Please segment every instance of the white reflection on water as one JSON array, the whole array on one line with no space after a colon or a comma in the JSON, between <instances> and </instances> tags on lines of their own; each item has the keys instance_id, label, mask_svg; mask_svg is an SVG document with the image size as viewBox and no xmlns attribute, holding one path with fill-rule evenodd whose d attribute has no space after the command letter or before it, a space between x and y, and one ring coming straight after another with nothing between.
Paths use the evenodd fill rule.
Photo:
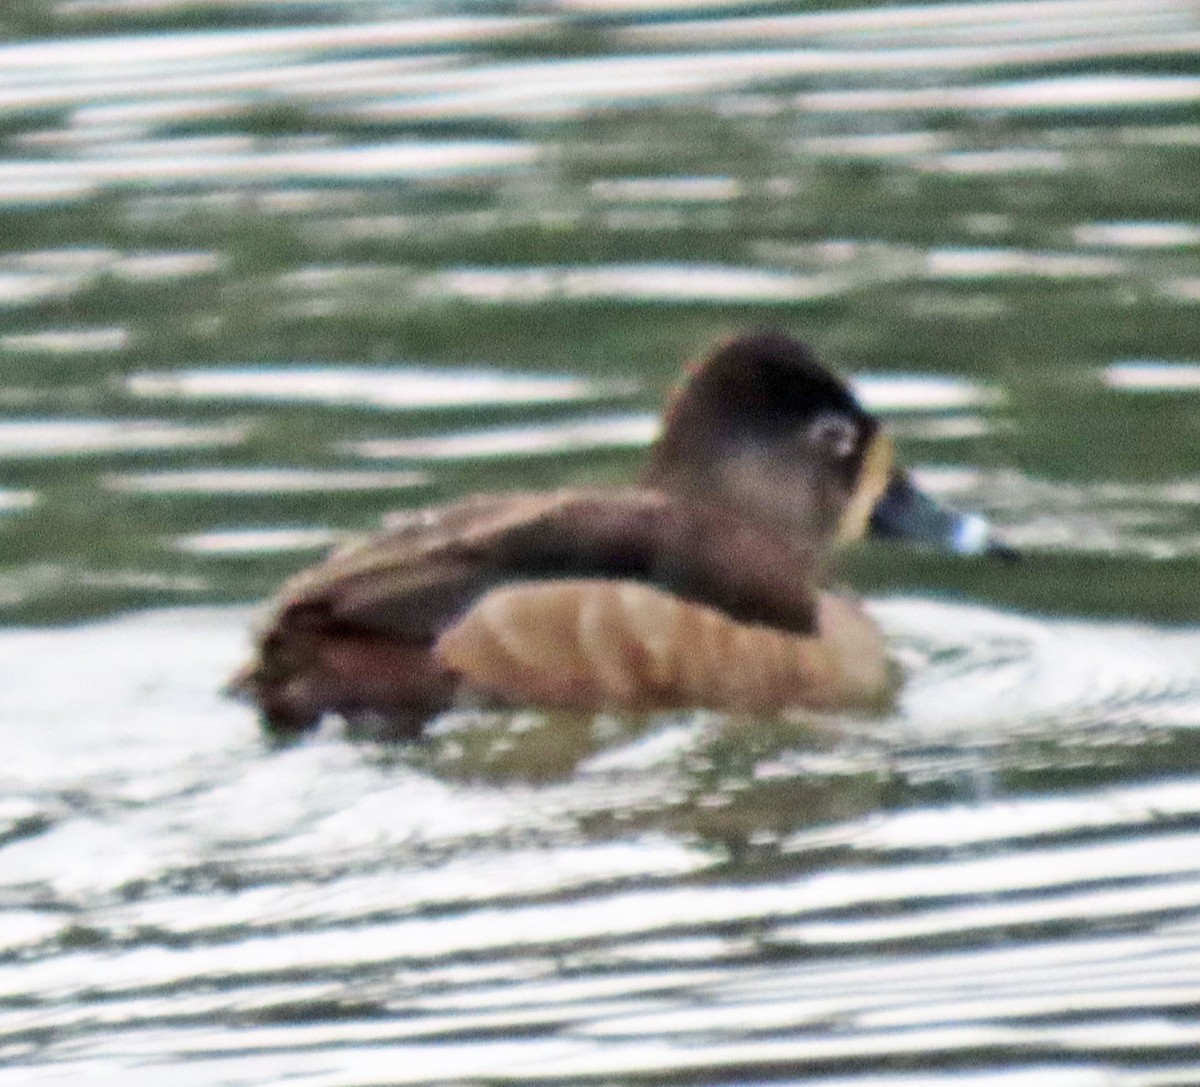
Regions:
<instances>
[{"instance_id":1,"label":"white reflection on water","mask_svg":"<svg viewBox=\"0 0 1200 1087\"><path fill-rule=\"evenodd\" d=\"M767 19L735 19L619 28L616 36L640 47L653 42L670 49L740 40L755 44L755 50L714 53L698 63L695 56L668 52L658 55L463 66L453 58L440 57L443 71L413 72L412 57L356 74L357 53L376 49L393 56L397 50L536 37L555 27L557 20L542 17L417 19L219 33L144 35L8 46L0 56L8 86L0 81L0 93L23 108L41 108L64 101L150 97L169 91L183 111L219 91L210 68L236 89L249 78L259 93L295 85L306 94L316 82L295 59L321 58L343 97L370 92L378 97L370 113L408 116L556 112L634 97L645 99L833 73L969 70L1110 57L1130 58L1195 51L1196 26L1185 5L1159 0L1142 11L1134 34L1127 13L1107 4L1023 4L1016 7L996 4L911 7L879 12L834 12ZM763 40L778 42L811 37L818 49L761 50ZM936 48L911 48L912 41L922 44L920 31ZM1069 94L1059 94L1057 108L1071 105ZM597 11L613 6L603 3L579 5ZM829 47L834 43L866 46L853 49ZM1071 30L1055 41L1054 28Z\"/></svg>"},{"instance_id":2,"label":"white reflection on water","mask_svg":"<svg viewBox=\"0 0 1200 1087\"><path fill-rule=\"evenodd\" d=\"M463 460L552 455L593 450L647 447L659 435L661 425L657 412L595 418L591 417L558 423L480 429L410 438L385 438L344 443L343 451L374 459ZM999 390L961 378L926 375L859 374L853 378L854 390L868 410L882 414L956 413L966 408L997 405L1004 399ZM988 421L980 416L951 416L932 420L906 420L901 426L905 434L931 439L948 439L978 436L989 431Z\"/></svg>"},{"instance_id":3,"label":"white reflection on water","mask_svg":"<svg viewBox=\"0 0 1200 1087\"><path fill-rule=\"evenodd\" d=\"M123 253L110 249L87 247L71 247L60 249L8 255L0 260L0 306L19 306L71 295L106 278L130 282L168 282L217 272L225 262L216 253L176 251L169 252L133 251ZM5 200L3 183L0 181L0 204Z\"/></svg>"},{"instance_id":4,"label":"white reflection on water","mask_svg":"<svg viewBox=\"0 0 1200 1087\"><path fill-rule=\"evenodd\" d=\"M40 207L81 202L94 194L94 187L86 180L52 179L31 176L20 180L10 179L0 186L0 206L11 205L23 207ZM0 292L0 300L8 291L7 285Z\"/></svg>"},{"instance_id":5,"label":"white reflection on water","mask_svg":"<svg viewBox=\"0 0 1200 1087\"><path fill-rule=\"evenodd\" d=\"M1095 792L1051 794L944 804L909 810L878 812L838 825L803 830L785 840L780 848L793 852L820 849L847 848L865 852L888 852L900 855L917 850L956 847L976 850L1053 838L1079 838L1103 828L1148 832L1164 822L1178 822L1200 816L1200 795L1191 781L1160 781L1153 784L1115 785Z\"/></svg>"},{"instance_id":6,"label":"white reflection on water","mask_svg":"<svg viewBox=\"0 0 1200 1087\"><path fill-rule=\"evenodd\" d=\"M242 528L204 532L180 537L173 541L174 547L182 552L203 555L228 556L252 556L299 551L323 550L345 538L344 533L326 527L282 527L278 528Z\"/></svg>"},{"instance_id":7,"label":"white reflection on water","mask_svg":"<svg viewBox=\"0 0 1200 1087\"><path fill-rule=\"evenodd\" d=\"M868 410L885 414L893 412L944 412L997 405L1003 402L1003 394L999 389L958 376L906 374L859 374L852 377L854 390Z\"/></svg>"},{"instance_id":8,"label":"white reflection on water","mask_svg":"<svg viewBox=\"0 0 1200 1087\"><path fill-rule=\"evenodd\" d=\"M403 490L426 485L430 482L429 475L418 471L384 472L316 471L311 469L260 468L180 470L106 476L105 484L113 490L150 494L260 495Z\"/></svg>"},{"instance_id":9,"label":"white reflection on water","mask_svg":"<svg viewBox=\"0 0 1200 1087\"><path fill-rule=\"evenodd\" d=\"M461 369L440 371L420 368L337 366L280 366L134 374L125 381L131 395L147 398L212 400L247 400L365 406L414 411L586 401L627 395L634 388L627 382L602 382L582 377L512 374L496 371Z\"/></svg>"},{"instance_id":10,"label":"white reflection on water","mask_svg":"<svg viewBox=\"0 0 1200 1087\"><path fill-rule=\"evenodd\" d=\"M0 350L16 354L23 353L80 354L87 352L108 352L121 351L128 347L131 339L129 329L122 327L54 328L33 332L11 333L0 336Z\"/></svg>"},{"instance_id":11,"label":"white reflection on water","mask_svg":"<svg viewBox=\"0 0 1200 1087\"><path fill-rule=\"evenodd\" d=\"M1195 1082L1199 811L1184 738L1147 770L1148 727L1194 732L1200 720L1200 634L1117 623L1059 623L913 600L875 603L910 677L898 713L880 723L844 722L850 739L834 753L783 750L726 789L709 790L708 723L684 714L542 786L456 779L408 751L388 758L326 738L268 753L247 711L214 695L249 641L246 612L175 611L65 630L0 632L2 769L0 909L0 1084L64 1081L134 1085L291 1082L346 1087L375 1082L813 1082L832 1087L1146 1087ZM817 155L880 160L889 181L928 187L933 170L1004 188L1004 175L1123 164L1097 138L1157 148L1197 143L1197 125L1012 129L1004 115L1029 110L1056 124L1193 104L1197 80L1162 70L1190 65L1198 30L1194 0L1061 0L796 11L790 3L779 20L670 18L731 7L722 0L550 0L531 18L353 21L382 9L334 2L329 26L221 33L113 34L0 47L0 100L12 109L67 109L35 132L13 131L0 201L47 203L125 187L128 220L156 237L237 207L243 183L316 179L312 190L259 193L253 209L284 214L324 261L347 260L338 236L442 239L528 223L578 229L600 204L599 229L654 227L656 213L737 216L729 201L803 199L806 176L757 189L758 163L726 180L727 163L624 160L564 208L486 189L492 180L558 173L557 135L546 128L455 161L379 143L339 150L340 123L365 116L525 117L664 101L778 124L787 150L765 172ZM1001 197L890 253L865 245L817 254L750 227L689 280L670 264L450 269L417 282L416 307L445 300L803 301L879 283L1103 279L1141 275L1141 250L1194 245L1190 223L1087 223L1031 238L1025 212ZM1180 477L1158 487L1076 486L950 467L918 473L942 491L1012 512L1029 536L1070 548L1193 545L1186 530L1145 521L1196 506L1197 481ZM443 408L604 399L587 383L416 393L387 370L316 388L293 366L223 387L217 369L138 374L127 391L172 402L211 399ZM358 442L356 453L434 459L644 444L655 432L652 416ZM65 297L101 276L144 282L235 269L211 254L79 253L3 263L0 296L12 304ZM999 388L938 377L864 375L856 386L908 436L987 434ZM118 489L218 493L400 486L398 473L255 473L248 468L110 476ZM696 819L747 800L775 818L780 784L797 788L787 826L826 825L792 834L769 864L729 864L739 827ZM422 227L421 202L373 201L343 182L387 176L479 186L480 207ZM335 532L284 527L205 532L178 543L217 556L327 545ZM260 137L166 138L194 121L235 133L276 102L328 131L326 143ZM75 0L57 11L228 13L224 0ZM1110 369L1112 388L1200 388L1185 364L1159 372ZM22 328L1 344L10 351L75 352L70 336ZM602 54L617 42L645 56L528 58L531 40L551 54L574 39ZM1045 775L1023 796L1020 776L1050 764L1087 769L1075 793ZM61 430L23 441L47 452L116 439ZM808 790L833 784L849 812L809 811ZM923 320L963 316L925 295L902 313ZM1178 276L1157 288L1182 301L1200 298L1200 281ZM584 23L580 40L559 12L633 16ZM960 233L1029 247L962 250ZM854 797L854 776L886 787ZM160 573L103 574L147 585ZM520 42L519 56L474 49ZM357 280L316 284L353 295Z\"/></svg>"},{"instance_id":12,"label":"white reflection on water","mask_svg":"<svg viewBox=\"0 0 1200 1087\"><path fill-rule=\"evenodd\" d=\"M1079 224L1072 232L1074 241L1079 245L1088 246L1141 249L1182 249L1200 246L1200 225L1183 222L1129 222L1098 222Z\"/></svg>"},{"instance_id":13,"label":"white reflection on water","mask_svg":"<svg viewBox=\"0 0 1200 1087\"><path fill-rule=\"evenodd\" d=\"M1024 278L1053 280L1124 277L1132 271L1128 259L1102 254L976 247L930 248L844 240L805 246L759 243L762 265L739 265L659 262L575 265L459 267L428 273L375 265L310 266L281 278L281 286L319 298L319 312L354 311L386 291L403 294L410 306L460 299L479 304L525 307L567 302L702 303L756 303L784 305L837 297L868 285L912 281L1002 280ZM620 212L620 229L632 228L656 212L632 209ZM970 312L970 302L959 300L960 311Z\"/></svg>"},{"instance_id":14,"label":"white reflection on water","mask_svg":"<svg viewBox=\"0 0 1200 1087\"><path fill-rule=\"evenodd\" d=\"M955 3L895 5L794 14L736 17L621 27L618 32L621 41L686 43L699 46L709 43L777 41L811 36L820 41L848 39L876 42L924 40L937 43L994 42L1017 40L1038 41L1070 30L1072 37L1115 37L1135 30L1143 34L1152 29L1195 28L1195 9L1185 0L1149 0L1134 14L1122 0L1042 0L1030 3ZM667 4L620 0L559 0L559 5L569 9L608 10L666 8ZM671 7L712 7L707 3L681 1Z\"/></svg>"},{"instance_id":15,"label":"white reflection on water","mask_svg":"<svg viewBox=\"0 0 1200 1087\"><path fill-rule=\"evenodd\" d=\"M367 915L425 910L449 904L486 907L498 900L546 896L565 891L578 892L641 878L684 877L710 870L717 862L710 851L665 839L582 844L548 857L545 848L515 846L500 853L466 851L461 855L408 869L402 881L392 871L339 871L336 880L296 885L286 889L271 885L251 885L219 898L204 890L151 900L113 911L115 925L160 924L175 932L210 937L232 926L245 925L249 930L269 923L323 925L356 921ZM374 797L374 813L361 800L340 816L331 812L308 834L267 812L258 829L230 817L218 828L223 838L259 848L282 863L306 864L305 846L320 852L319 866L329 870L359 861L373 862L382 848L404 849L404 836L398 832L385 846L384 805L395 805L404 791L453 822L456 808L453 796L440 795L420 781L408 781L406 789L386 789ZM487 1002L487 997L459 993L442 996L430 993L429 1007L464 1007ZM210 797L212 802L242 805L246 781ZM718 957L729 948L722 941L707 941L706 953ZM571 987L599 989L603 982L577 982ZM693 956L703 966L704 954ZM334 840L342 846L330 852Z\"/></svg>"},{"instance_id":16,"label":"white reflection on water","mask_svg":"<svg viewBox=\"0 0 1200 1087\"><path fill-rule=\"evenodd\" d=\"M922 156L913 166L922 171L970 176L1009 174L1022 175L1042 173L1064 173L1076 165L1075 158L1068 152L1056 149L1008 147L1000 149L983 151L968 151L958 150Z\"/></svg>"},{"instance_id":17,"label":"white reflection on water","mask_svg":"<svg viewBox=\"0 0 1200 1087\"><path fill-rule=\"evenodd\" d=\"M957 134L920 131L913 132L849 133L826 136L805 137L798 141L798 147L808 154L836 158L879 160L894 159L918 159L931 153L950 150L960 138Z\"/></svg>"},{"instance_id":18,"label":"white reflection on water","mask_svg":"<svg viewBox=\"0 0 1200 1087\"><path fill-rule=\"evenodd\" d=\"M1200 78L1184 76L1086 75L1028 80L1007 83L911 90L857 90L801 93L793 99L797 108L821 112L938 112L946 110L1050 113L1076 111L1150 109L1189 104L1200 100Z\"/></svg>"},{"instance_id":19,"label":"white reflection on water","mask_svg":"<svg viewBox=\"0 0 1200 1087\"><path fill-rule=\"evenodd\" d=\"M744 6L743 0L551 0L551 7L573 13L603 13L626 14L634 17L661 12L667 13L699 9L719 11L724 8L736 8ZM783 0L768 0L779 4Z\"/></svg>"},{"instance_id":20,"label":"white reflection on water","mask_svg":"<svg viewBox=\"0 0 1200 1087\"><path fill-rule=\"evenodd\" d=\"M871 610L905 653L912 655L912 670L900 694L901 726L912 740L996 734L998 730L1069 729L1083 723L1130 728L1137 726L1188 727L1200 723L1200 656L1196 629L1160 630L1148 625L1054 621L955 607L930 601L899 600L876 603ZM937 656L948 623L967 651L943 657Z\"/></svg>"},{"instance_id":21,"label":"white reflection on water","mask_svg":"<svg viewBox=\"0 0 1200 1087\"><path fill-rule=\"evenodd\" d=\"M849 818L791 836L782 853L800 861L765 878L723 877L715 844L631 829L611 841L580 834L579 814L630 810L631 788L647 777L642 804L676 804L678 768L630 763L539 787L446 781L405 761L378 765L347 744L317 741L274 753L260 747L247 710L217 701L214 691L244 650L247 613L240 609L150 613L82 628L0 634L0 732L12 732L4 773L14 786L0 820L45 827L6 843L3 887L13 906L0 940L15 956L0 964L0 1037L16 1044L31 1029L69 1035L28 1052L78 1080L115 1075L145 1087L160 1081L165 1061L188 1070L181 1082L444 1083L483 1078L512 1083L679 1073L719 1083L729 1067L751 1067L773 1082L841 1060L882 1062L862 1084L922 1082L887 1068L896 1059L975 1061L981 1046L1056 1058L1052 1084L1102 1082L1071 1062L1188 1044L1200 948L1194 928L1169 918L1200 903L1200 793L1191 779L1120 785L1078 793L925 804ZM966 607L894 600L874 606L894 639L928 645L885 746L899 775L922 764L912 731L939 706L945 730L1003 769L1006 734L1062 738L1114 688L1159 692L1152 707L1200 722L1200 631L1165 633L1131 625L1050 623ZM1019 671L1023 697L996 697L987 672ZM1024 1056L1017 1069L987 1074L997 1085L1035 1074ZM29 1082L30 1064L9 1046L25 1079L0 1071L0 1084ZM1086 927L1111 922L1139 926L1131 936ZM879 749L868 749L863 769L880 772ZM94 947L70 938L79 929L99 935ZM76 683L54 682L70 660ZM1102 1031L1079 1011L1106 1016Z\"/></svg>"},{"instance_id":22,"label":"white reflection on water","mask_svg":"<svg viewBox=\"0 0 1200 1087\"><path fill-rule=\"evenodd\" d=\"M810 275L766 268L715 265L648 263L636 264L537 267L533 268L461 268L425 276L415 289L428 296L470 299L476 302L534 304L557 300L629 300L674 302L801 301L839 294L847 287L844 278L827 275Z\"/></svg>"},{"instance_id":23,"label":"white reflection on water","mask_svg":"<svg viewBox=\"0 0 1200 1087\"><path fill-rule=\"evenodd\" d=\"M518 141L479 140L425 142L410 140L347 147L339 145L251 152L245 150L221 153L203 150L191 153L175 139L133 147L127 155L69 159L0 161L0 198L14 199L43 184L62 191L69 185L91 193L111 186L208 182L276 182L372 178L437 177L489 169L533 166L543 156L539 145Z\"/></svg>"},{"instance_id":24,"label":"white reflection on water","mask_svg":"<svg viewBox=\"0 0 1200 1087\"><path fill-rule=\"evenodd\" d=\"M903 438L938 442L976 439L995 433L998 428L993 420L978 415L964 414L931 419L908 420L891 424L891 432Z\"/></svg>"},{"instance_id":25,"label":"white reflection on water","mask_svg":"<svg viewBox=\"0 0 1200 1087\"><path fill-rule=\"evenodd\" d=\"M865 920L804 923L774 932L775 938L809 946L866 944L872 945L989 931L1002 931L1011 927L1043 924L1135 922L1170 911L1200 909L1200 880L1186 880L1142 887L1121 887L1111 890L1064 893L1049 901L998 905L979 903L947 909L933 909L873 923ZM1149 1007L1159 1002L1174 1003L1181 999L1177 989L1166 986L1154 992L1139 994L1105 992L1086 997L1074 992L1066 1001L1073 1012L1124 1007L1133 999ZM1037 1009L1037 1003L1024 994L1010 998L1009 1014L1026 1015ZM1039 1009L1045 1013L1067 1010L1060 995ZM1003 1014L1001 1009L993 1006L989 1015Z\"/></svg>"},{"instance_id":26,"label":"white reflection on water","mask_svg":"<svg viewBox=\"0 0 1200 1087\"><path fill-rule=\"evenodd\" d=\"M96 455L163 450L210 448L237 445L244 440L248 427L241 425L195 426L159 420L44 419L40 420L0 420L0 458L31 458Z\"/></svg>"},{"instance_id":27,"label":"white reflection on water","mask_svg":"<svg viewBox=\"0 0 1200 1087\"><path fill-rule=\"evenodd\" d=\"M807 923L816 923L821 944L831 943L835 931L821 918L839 914L847 946L866 941L855 930L879 930L878 914L891 914L899 928L917 907L933 908L926 921L938 915L939 903L982 898L1068 891L1056 920L1070 920L1083 903L1072 900L1076 891L1117 887L1121 880L1162 881L1160 908L1174 908L1179 901L1168 878L1196 874L1198 835L1154 831L1137 840L1094 846L1058 843L980 859L928 856L909 863L877 859L861 868L791 875L770 883L665 884L623 889L620 882L631 875L674 877L706 868L702 855L689 858L672 848L660 855L651 843L637 865L608 871L601 851L594 877L565 870L560 880L540 880L544 892L588 887L590 894L547 902L525 899L536 885L518 876L511 890L500 882L503 856L519 867L524 859L518 850L476 862L472 893L460 900L453 884L426 900L426 910L412 910L402 894L385 921L363 920L332 935L321 926L229 933L216 924L211 931L221 943L190 941L131 950L110 962L101 987L111 995L163 984L185 985L294 970L307 972L402 961L413 967L452 956L566 951L593 942L619 944L686 931L707 932L724 925L771 922L770 939L779 944L804 942ZM129 877L148 864L170 865L168 848L187 839L180 826L169 836L150 837L144 818L124 827L147 837L137 845L154 849L151 857L132 850L120 861L111 853L121 840L98 821L75 820L43 838L12 847L21 871L40 874L48 867L31 855L52 845L59 854L79 849L120 867L102 878ZM33 962L0 964L0 994L82 992L100 984L83 970L87 952L67 953ZM667 1034L667 1023L598 1026L595 1033ZM703 1014L693 1009L672 1012L682 1031L707 1030ZM728 969L690 967L688 982L721 982ZM809 1018L814 1010L791 1002L779 1009L793 1023ZM112 921L140 922L140 910L117 907ZM1155 911L1150 899L1131 900L1130 914ZM950 909L939 913L948 930L963 923ZM845 1000L826 992L812 997L817 1004ZM498 892L478 902L480 881ZM622 979L613 988L637 991L636 980ZM171 914L162 907L153 913L173 929ZM584 868L592 851L585 848L572 867ZM1054 921L1053 897L1038 899ZM199 815L172 804L173 817ZM898 1000L893 992L875 997L883 1005ZM1177 882L1194 899L1196 882ZM101 872L94 859L79 876ZM437 903L457 908L434 911ZM862 1008L862 995L849 1002Z\"/></svg>"},{"instance_id":28,"label":"white reflection on water","mask_svg":"<svg viewBox=\"0 0 1200 1087\"><path fill-rule=\"evenodd\" d=\"M168 280L217 271L223 267L224 261L219 254L201 250L132 250L126 251L94 246L69 246L24 253L9 253L4 258L4 265L18 273L77 275L103 275L132 280L146 280L160 278Z\"/></svg>"},{"instance_id":29,"label":"white reflection on water","mask_svg":"<svg viewBox=\"0 0 1200 1087\"><path fill-rule=\"evenodd\" d=\"M1119 362L1106 367L1102 374L1105 385L1121 391L1146 392L1171 392L1200 390L1200 363L1147 360Z\"/></svg>"},{"instance_id":30,"label":"white reflection on water","mask_svg":"<svg viewBox=\"0 0 1200 1087\"><path fill-rule=\"evenodd\" d=\"M375 120L415 120L423 118L565 118L607 105L644 103L771 86L785 79L797 82L844 75L975 71L1098 59L1192 55L1200 46L1200 34L1193 26L1189 31L1145 36L1119 36L964 47L853 49L763 49L625 56L473 67L467 72L412 77L410 95L394 95L353 109L355 114ZM1200 80L1182 76L1086 76L963 87L801 92L793 99L800 108L827 111L962 109L1007 110L1037 108L1060 111L1086 105L1090 108L1188 102L1200 97Z\"/></svg>"},{"instance_id":31,"label":"white reflection on water","mask_svg":"<svg viewBox=\"0 0 1200 1087\"><path fill-rule=\"evenodd\" d=\"M648 178L611 178L594 180L589 186L589 191L599 199L625 202L720 203L734 200L743 195L744 185L736 179L723 177L652 177Z\"/></svg>"},{"instance_id":32,"label":"white reflection on water","mask_svg":"<svg viewBox=\"0 0 1200 1087\"><path fill-rule=\"evenodd\" d=\"M0 68L13 79L18 73L38 82L54 83L87 74L94 68L114 68L121 72L143 64L153 73L163 67L173 71L186 60L208 61L238 58L250 65L288 58L298 52L337 50L387 49L468 41L498 42L545 27L546 20L534 18L480 17L454 17L438 19L413 18L387 21L330 23L316 27L278 28L242 28L231 31L106 35L77 39L58 39L10 44L0 50ZM164 0L169 7L177 0Z\"/></svg>"},{"instance_id":33,"label":"white reflection on water","mask_svg":"<svg viewBox=\"0 0 1200 1087\"><path fill-rule=\"evenodd\" d=\"M658 434L660 425L657 413L574 420L568 423L487 429L415 438L369 440L346 443L345 450L364 457L381 459L460 460L549 455L613 448L639 448L650 444Z\"/></svg>"},{"instance_id":34,"label":"white reflection on water","mask_svg":"<svg viewBox=\"0 0 1200 1087\"><path fill-rule=\"evenodd\" d=\"M11 490L0 488L0 513L5 513L29 509L37 503L38 497L36 492Z\"/></svg>"},{"instance_id":35,"label":"white reflection on water","mask_svg":"<svg viewBox=\"0 0 1200 1087\"><path fill-rule=\"evenodd\" d=\"M1059 253L997 248L935 248L927 251L926 270L929 277L936 279L987 279L1007 276L1076 279L1092 277L1115 277L1128 274L1129 265L1119 258L1063 252Z\"/></svg>"},{"instance_id":36,"label":"white reflection on water","mask_svg":"<svg viewBox=\"0 0 1200 1087\"><path fill-rule=\"evenodd\" d=\"M1184 277L1165 280L1160 286L1160 291L1165 297L1190 303L1200 302L1200 278L1194 277Z\"/></svg>"},{"instance_id":37,"label":"white reflection on water","mask_svg":"<svg viewBox=\"0 0 1200 1087\"><path fill-rule=\"evenodd\" d=\"M0 269L0 306L12 307L68 295L79 289L85 283L85 277L56 275L36 272L7 272Z\"/></svg>"}]
</instances>

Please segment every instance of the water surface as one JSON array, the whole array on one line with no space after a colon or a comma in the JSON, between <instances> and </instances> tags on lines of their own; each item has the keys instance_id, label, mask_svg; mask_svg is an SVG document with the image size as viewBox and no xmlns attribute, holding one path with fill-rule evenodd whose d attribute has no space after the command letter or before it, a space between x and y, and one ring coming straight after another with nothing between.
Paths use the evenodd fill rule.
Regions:
<instances>
[{"instance_id":1,"label":"water surface","mask_svg":"<svg viewBox=\"0 0 1200 1087\"><path fill-rule=\"evenodd\" d=\"M1200 14L1191 0L1055 0L897 5L560 0L538 4L29 2L0 13L0 738L0 1083L605 1084L619 1083L1163 1087L1200 1082L1200 774L1194 730L1200 722L1200 308ZM258 602L285 576L388 513L478 490L628 480L681 365L719 335L766 324L803 336L850 377L926 487L954 505L985 511L1027 555L1017 567L867 547L846 558L838 577L864 591L907 681L888 716L735 722L695 712L640 719L450 714L424 744L400 750L346 742L335 726L305 744L274 750L218 689L246 652Z\"/></svg>"}]
</instances>

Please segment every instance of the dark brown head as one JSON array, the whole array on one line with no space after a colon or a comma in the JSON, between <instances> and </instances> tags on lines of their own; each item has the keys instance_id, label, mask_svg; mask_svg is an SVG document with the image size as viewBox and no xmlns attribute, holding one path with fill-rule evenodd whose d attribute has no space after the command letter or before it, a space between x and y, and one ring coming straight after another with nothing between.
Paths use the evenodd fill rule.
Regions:
<instances>
[{"instance_id":1,"label":"dark brown head","mask_svg":"<svg viewBox=\"0 0 1200 1087\"><path fill-rule=\"evenodd\" d=\"M735 508L750 518L776 524L803 541L817 545L856 539L868 531L885 536L917 536L959 552L997 549L981 519L963 517L942 509L914 487L906 473L894 466L892 443L876 419L866 412L845 382L823 367L803 344L779 332L762 331L725 341L693 369L668 406L663 433L651 452L644 480L650 486Z\"/></svg>"}]
</instances>

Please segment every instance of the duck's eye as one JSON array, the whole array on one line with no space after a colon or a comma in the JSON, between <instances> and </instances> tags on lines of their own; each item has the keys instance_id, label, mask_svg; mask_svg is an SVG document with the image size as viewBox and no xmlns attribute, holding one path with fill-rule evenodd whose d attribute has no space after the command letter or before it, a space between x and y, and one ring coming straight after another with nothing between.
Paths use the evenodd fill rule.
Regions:
<instances>
[{"instance_id":1,"label":"duck's eye","mask_svg":"<svg viewBox=\"0 0 1200 1087\"><path fill-rule=\"evenodd\" d=\"M857 448L859 432L855 421L848 416L837 412L823 412L817 416L809 426L808 431L810 439L813 443L829 455L839 460L849 458Z\"/></svg>"}]
</instances>

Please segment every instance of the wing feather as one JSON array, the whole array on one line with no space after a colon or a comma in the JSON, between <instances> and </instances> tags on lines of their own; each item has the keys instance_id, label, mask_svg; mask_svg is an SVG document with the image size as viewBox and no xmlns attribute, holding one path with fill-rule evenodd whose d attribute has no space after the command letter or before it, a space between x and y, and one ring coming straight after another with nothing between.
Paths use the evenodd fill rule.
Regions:
<instances>
[{"instance_id":1,"label":"wing feather","mask_svg":"<svg viewBox=\"0 0 1200 1087\"><path fill-rule=\"evenodd\" d=\"M740 619L802 632L813 630L815 600L810 583L812 557L771 533L750 527L723 511L687 504L652 489L628 489L486 496L418 513L385 532L335 552L329 559L287 583L280 593L276 622L303 614L319 614L325 621L402 638L431 639L489 589L519 581L589 577L651 584L692 601L709 604Z\"/></svg>"}]
</instances>

